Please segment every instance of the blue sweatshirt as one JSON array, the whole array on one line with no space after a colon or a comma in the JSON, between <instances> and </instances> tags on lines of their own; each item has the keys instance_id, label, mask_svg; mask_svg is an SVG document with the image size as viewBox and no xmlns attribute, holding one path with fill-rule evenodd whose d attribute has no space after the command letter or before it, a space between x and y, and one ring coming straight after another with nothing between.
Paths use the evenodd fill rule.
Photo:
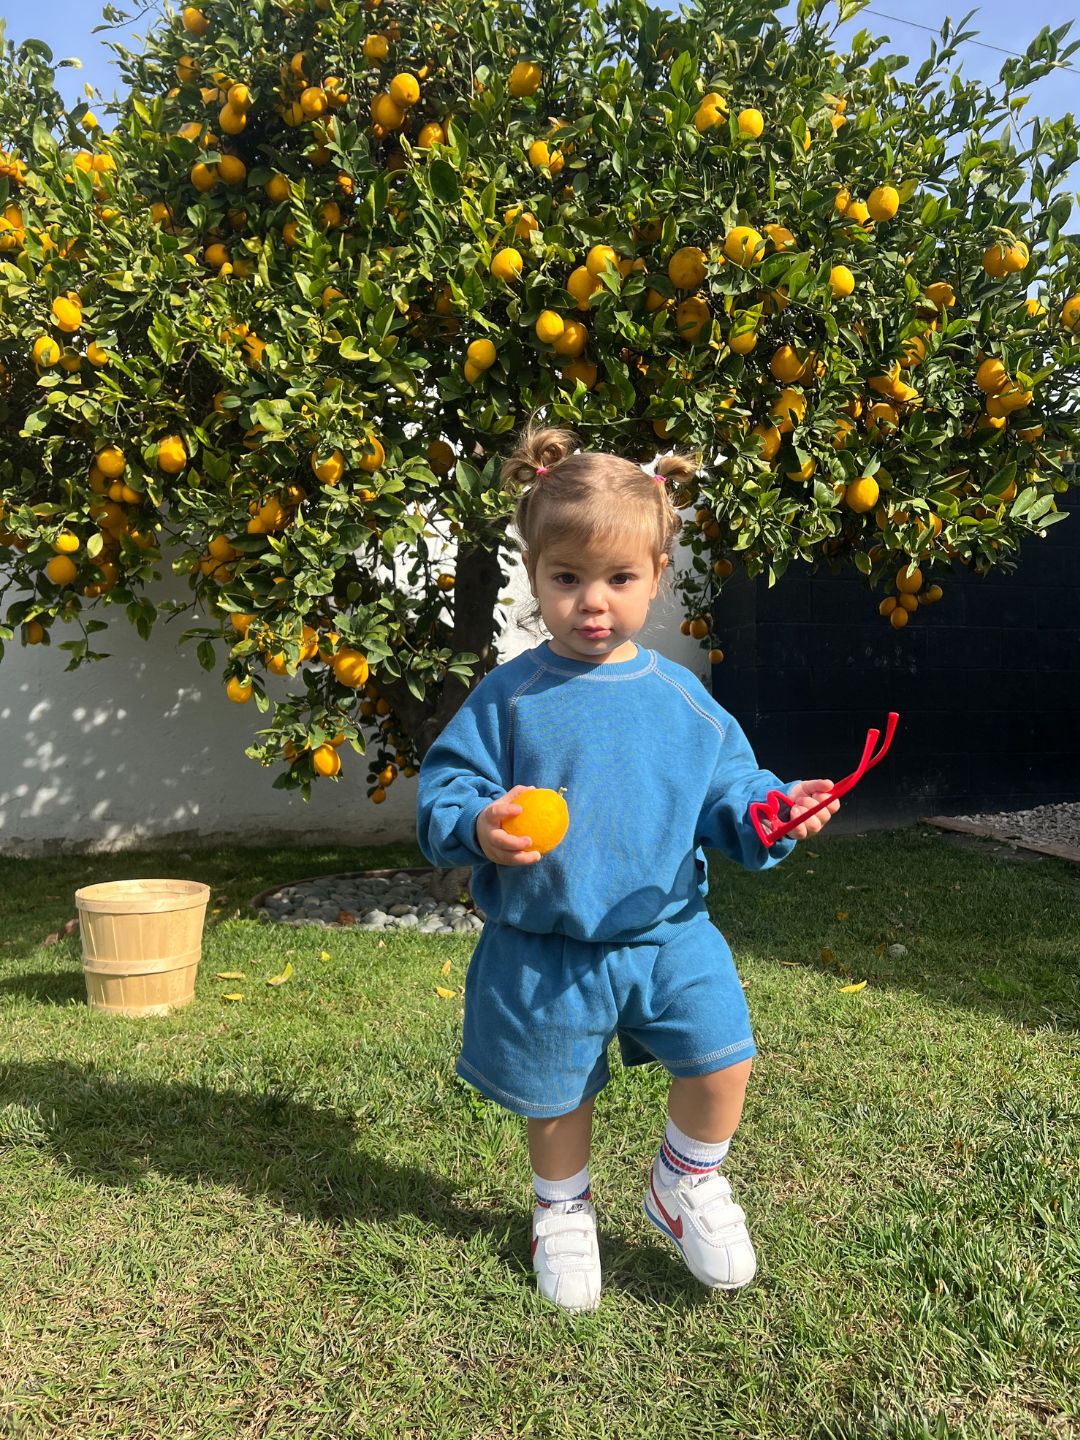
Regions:
<instances>
[{"instance_id":1,"label":"blue sweatshirt","mask_svg":"<svg viewBox=\"0 0 1080 1440\"><path fill-rule=\"evenodd\" d=\"M662 940L704 908L705 878L701 846L714 847L749 870L770 868L795 847L791 839L762 847L748 817L748 804L783 786L776 776L759 768L742 730L686 669L642 648L631 661L598 664L561 658L544 644L496 668L482 680L428 752L418 778L418 840L429 861L442 867L473 865L471 894L489 919L525 930L616 944ZM476 839L476 819L482 810L517 784L565 790L570 820L565 839L534 865L521 867L497 865L485 858Z\"/></svg>"}]
</instances>

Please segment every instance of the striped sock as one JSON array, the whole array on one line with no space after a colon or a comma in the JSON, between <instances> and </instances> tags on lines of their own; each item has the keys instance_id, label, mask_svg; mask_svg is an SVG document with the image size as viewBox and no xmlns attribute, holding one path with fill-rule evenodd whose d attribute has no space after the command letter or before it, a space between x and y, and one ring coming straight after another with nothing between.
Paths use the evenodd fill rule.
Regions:
<instances>
[{"instance_id":1,"label":"striped sock","mask_svg":"<svg viewBox=\"0 0 1080 1440\"><path fill-rule=\"evenodd\" d=\"M566 1179L553 1181L545 1179L533 1172L533 1183L537 1204L545 1209L555 1204L564 1203L590 1199L591 1193L590 1189L589 1168L587 1164L578 1173Z\"/></svg>"},{"instance_id":2,"label":"striped sock","mask_svg":"<svg viewBox=\"0 0 1080 1440\"><path fill-rule=\"evenodd\" d=\"M663 1142L654 1163L653 1173L656 1186L670 1187L682 1180L692 1186L706 1179L717 1170L729 1151L731 1139L712 1144L685 1135L669 1117Z\"/></svg>"}]
</instances>

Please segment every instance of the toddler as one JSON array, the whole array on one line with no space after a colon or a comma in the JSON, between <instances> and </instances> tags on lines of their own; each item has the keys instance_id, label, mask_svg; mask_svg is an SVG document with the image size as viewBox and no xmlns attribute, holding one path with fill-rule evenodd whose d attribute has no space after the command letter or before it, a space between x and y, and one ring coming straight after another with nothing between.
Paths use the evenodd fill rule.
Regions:
<instances>
[{"instance_id":1,"label":"toddler","mask_svg":"<svg viewBox=\"0 0 1080 1440\"><path fill-rule=\"evenodd\" d=\"M755 1048L743 994L727 944L707 916L705 846L752 870L768 868L790 852L794 838L763 847L748 818L748 805L784 788L799 816L832 785L827 779L786 786L758 765L740 728L687 670L635 645L681 526L667 489L696 472L689 457L665 456L654 475L613 454L576 451L574 437L563 430L530 428L503 470L504 480L521 489L515 519L538 612L551 639L490 672L475 689L426 755L419 778L418 833L423 851L436 866L473 866L472 894L488 918L465 979L464 1037L456 1073L486 1096L526 1119L535 1193L531 1254L541 1294L570 1312L595 1309L601 1292L601 1269L588 1173L593 1103L610 1078L606 1050L616 1036L625 1066L659 1062L671 1073L667 1126L644 1197L644 1211L702 1283L734 1290L752 1279L757 1263L742 1212L719 1170L739 1121ZM542 856L502 824L523 811L515 799L533 786L565 791L571 824L559 846ZM792 832L797 839L816 831L839 807L836 801Z\"/></svg>"}]
</instances>

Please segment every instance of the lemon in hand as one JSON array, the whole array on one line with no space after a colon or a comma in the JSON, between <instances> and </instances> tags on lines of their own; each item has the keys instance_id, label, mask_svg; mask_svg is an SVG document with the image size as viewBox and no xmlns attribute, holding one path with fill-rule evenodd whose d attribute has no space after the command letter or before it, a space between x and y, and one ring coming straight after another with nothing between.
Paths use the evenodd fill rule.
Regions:
<instances>
[{"instance_id":1,"label":"lemon in hand","mask_svg":"<svg viewBox=\"0 0 1080 1440\"><path fill-rule=\"evenodd\" d=\"M568 807L561 794L550 789L538 788L519 795L514 802L522 807L522 813L503 822L502 828L507 834L529 837L533 849L543 855L554 849L565 836L569 823Z\"/></svg>"}]
</instances>

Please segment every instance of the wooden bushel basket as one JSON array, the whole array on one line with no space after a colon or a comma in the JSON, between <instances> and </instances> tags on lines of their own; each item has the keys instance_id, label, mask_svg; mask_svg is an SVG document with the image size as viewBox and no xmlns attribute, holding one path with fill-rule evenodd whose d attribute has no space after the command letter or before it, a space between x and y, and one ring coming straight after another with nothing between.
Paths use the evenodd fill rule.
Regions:
<instances>
[{"instance_id":1,"label":"wooden bushel basket","mask_svg":"<svg viewBox=\"0 0 1080 1440\"><path fill-rule=\"evenodd\" d=\"M102 1011L136 1017L163 1016L192 1002L197 965L200 959L205 912L210 893L206 884L162 878L98 883L76 891L88 1005Z\"/></svg>"}]
</instances>

